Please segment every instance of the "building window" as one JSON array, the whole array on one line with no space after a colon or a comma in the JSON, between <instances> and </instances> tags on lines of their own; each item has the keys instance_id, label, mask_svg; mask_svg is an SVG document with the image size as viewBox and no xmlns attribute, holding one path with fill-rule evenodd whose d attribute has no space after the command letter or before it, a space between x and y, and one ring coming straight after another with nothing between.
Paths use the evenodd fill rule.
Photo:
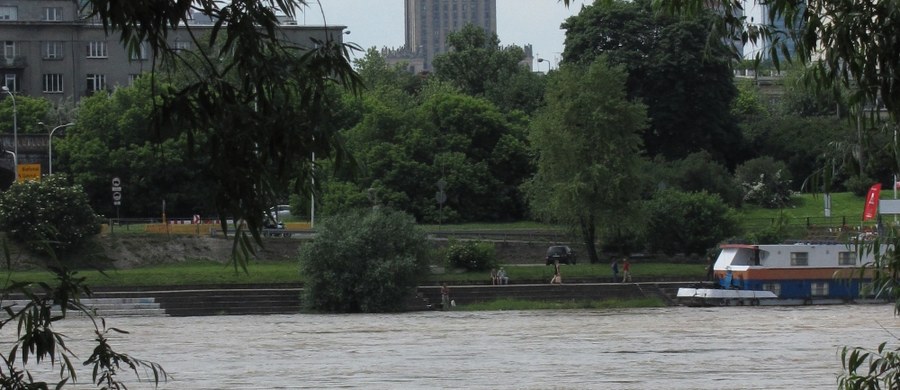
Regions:
<instances>
[{"instance_id":1,"label":"building window","mask_svg":"<svg viewBox=\"0 0 900 390\"><path fill-rule=\"evenodd\" d=\"M62 21L62 14L63 10L62 7L45 7L44 10L43 21Z\"/></svg>"},{"instance_id":2,"label":"building window","mask_svg":"<svg viewBox=\"0 0 900 390\"><path fill-rule=\"evenodd\" d=\"M187 41L176 40L175 42L174 49L177 51L183 51L190 50L191 48L191 42Z\"/></svg>"},{"instance_id":3,"label":"building window","mask_svg":"<svg viewBox=\"0 0 900 390\"><path fill-rule=\"evenodd\" d=\"M43 93L63 93L63 74L43 74Z\"/></svg>"},{"instance_id":4,"label":"building window","mask_svg":"<svg viewBox=\"0 0 900 390\"><path fill-rule=\"evenodd\" d=\"M808 252L791 252L791 266L808 266Z\"/></svg>"},{"instance_id":5,"label":"building window","mask_svg":"<svg viewBox=\"0 0 900 390\"><path fill-rule=\"evenodd\" d=\"M16 57L17 53L17 46L15 41L3 41L3 54L4 58L8 59L12 59Z\"/></svg>"},{"instance_id":6,"label":"building window","mask_svg":"<svg viewBox=\"0 0 900 390\"><path fill-rule=\"evenodd\" d=\"M88 43L87 50L87 58L107 58L108 56L106 42L104 41L92 41Z\"/></svg>"},{"instance_id":7,"label":"building window","mask_svg":"<svg viewBox=\"0 0 900 390\"><path fill-rule=\"evenodd\" d=\"M0 6L0 21L14 21L18 20L17 17L17 7L13 6Z\"/></svg>"},{"instance_id":8,"label":"building window","mask_svg":"<svg viewBox=\"0 0 900 390\"><path fill-rule=\"evenodd\" d=\"M815 282L811 284L811 296L816 296L820 297L829 295L829 287L827 282Z\"/></svg>"},{"instance_id":9,"label":"building window","mask_svg":"<svg viewBox=\"0 0 900 390\"><path fill-rule=\"evenodd\" d=\"M145 43L141 43L136 49L137 50L130 54L130 59L133 61L148 60L148 54L147 47Z\"/></svg>"},{"instance_id":10,"label":"building window","mask_svg":"<svg viewBox=\"0 0 900 390\"><path fill-rule=\"evenodd\" d=\"M4 75L3 85L7 87L10 91L19 91L18 87L17 76L15 73L8 73Z\"/></svg>"},{"instance_id":11,"label":"building window","mask_svg":"<svg viewBox=\"0 0 900 390\"><path fill-rule=\"evenodd\" d=\"M838 261L839 265L856 265L857 261L856 254L855 252L843 252L838 252Z\"/></svg>"},{"instance_id":12,"label":"building window","mask_svg":"<svg viewBox=\"0 0 900 390\"><path fill-rule=\"evenodd\" d=\"M129 85L133 85L140 76L140 74L130 74L129 73L128 78Z\"/></svg>"},{"instance_id":13,"label":"building window","mask_svg":"<svg viewBox=\"0 0 900 390\"><path fill-rule=\"evenodd\" d=\"M88 74L86 79L87 83L87 87L86 89L89 94L98 91L105 89L106 85L105 79L105 75L101 74Z\"/></svg>"},{"instance_id":14,"label":"building window","mask_svg":"<svg viewBox=\"0 0 900 390\"><path fill-rule=\"evenodd\" d=\"M43 43L43 58L49 60L58 60L64 58L63 42L59 41L47 41Z\"/></svg>"}]
</instances>

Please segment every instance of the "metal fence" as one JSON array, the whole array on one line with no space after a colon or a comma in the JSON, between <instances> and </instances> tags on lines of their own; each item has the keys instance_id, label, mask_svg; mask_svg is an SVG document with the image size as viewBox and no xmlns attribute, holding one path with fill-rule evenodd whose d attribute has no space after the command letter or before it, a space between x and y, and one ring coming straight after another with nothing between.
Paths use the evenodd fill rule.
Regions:
<instances>
[{"instance_id":1,"label":"metal fence","mask_svg":"<svg viewBox=\"0 0 900 390\"><path fill-rule=\"evenodd\" d=\"M762 229L776 226L779 222L779 220L783 220L786 227L825 228L853 229L863 231L868 225L871 230L875 222L867 222L864 224L859 215L857 216L810 217L783 217L761 218L748 218L741 221L744 228L750 230Z\"/></svg>"}]
</instances>

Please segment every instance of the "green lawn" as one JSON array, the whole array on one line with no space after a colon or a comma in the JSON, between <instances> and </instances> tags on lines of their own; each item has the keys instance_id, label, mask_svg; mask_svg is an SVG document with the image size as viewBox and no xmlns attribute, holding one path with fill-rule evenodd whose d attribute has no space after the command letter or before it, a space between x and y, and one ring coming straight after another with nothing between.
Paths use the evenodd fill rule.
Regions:
<instances>
[{"instance_id":1,"label":"green lawn","mask_svg":"<svg viewBox=\"0 0 900 390\"><path fill-rule=\"evenodd\" d=\"M107 270L102 273L94 270L83 270L78 272L78 276L85 277L88 285L92 287L123 286L166 286L189 285L241 284L298 283L300 279L297 262L256 262L249 265L247 274L240 270L236 271L232 265L198 261L194 262L123 270ZM46 282L51 280L52 274L46 271L26 271L22 272L1 272L0 277L14 281Z\"/></svg>"},{"instance_id":2,"label":"green lawn","mask_svg":"<svg viewBox=\"0 0 900 390\"><path fill-rule=\"evenodd\" d=\"M756 206L748 205L743 206L738 212L742 220L754 225L762 221L771 221L783 214L791 224L811 223L809 224L820 225L845 222L849 225L856 225L860 224L865 201L864 197L857 196L850 193L836 193L831 195L831 218L826 218L824 210L824 194L799 194L795 196L793 204L783 209L767 209ZM892 192L882 192L882 199L892 198Z\"/></svg>"},{"instance_id":3,"label":"green lawn","mask_svg":"<svg viewBox=\"0 0 900 390\"><path fill-rule=\"evenodd\" d=\"M121 270L110 270L103 272L88 270L79 271L77 275L87 278L87 284L92 287L200 285L237 284L299 283L301 279L296 262L259 262L250 264L246 274L242 271L235 272L233 266L206 262L197 262ZM675 264L634 262L632 266L632 272L635 277L683 277L701 279L705 276L703 264ZM607 264L579 264L574 266L562 265L563 278L609 278L611 274ZM428 275L423 283L438 283L444 281L455 283L484 283L489 280L489 272L445 273ZM552 274L552 266L505 266L512 281L521 280L549 280ZM52 277L51 273L43 271L1 272L0 277L14 281L49 282Z\"/></svg>"}]
</instances>

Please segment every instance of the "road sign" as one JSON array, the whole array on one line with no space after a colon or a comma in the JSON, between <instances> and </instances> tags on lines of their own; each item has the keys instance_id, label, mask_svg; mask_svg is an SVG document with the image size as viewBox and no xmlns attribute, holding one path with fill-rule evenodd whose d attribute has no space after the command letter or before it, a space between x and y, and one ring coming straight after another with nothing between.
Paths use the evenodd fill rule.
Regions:
<instances>
[{"instance_id":1,"label":"road sign","mask_svg":"<svg viewBox=\"0 0 900 390\"><path fill-rule=\"evenodd\" d=\"M119 177L113 177L111 182L112 186L112 191L113 205L117 206L121 205L122 194L122 190L121 181Z\"/></svg>"}]
</instances>

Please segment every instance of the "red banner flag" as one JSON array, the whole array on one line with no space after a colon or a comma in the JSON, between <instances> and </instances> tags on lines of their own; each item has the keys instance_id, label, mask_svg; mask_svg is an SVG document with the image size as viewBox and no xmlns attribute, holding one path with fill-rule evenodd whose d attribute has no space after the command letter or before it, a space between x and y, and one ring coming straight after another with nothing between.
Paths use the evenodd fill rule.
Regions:
<instances>
[{"instance_id":1,"label":"red banner flag","mask_svg":"<svg viewBox=\"0 0 900 390\"><path fill-rule=\"evenodd\" d=\"M866 202L862 219L864 221L872 219L876 216L881 187L881 183L877 183L871 186L866 197Z\"/></svg>"}]
</instances>

